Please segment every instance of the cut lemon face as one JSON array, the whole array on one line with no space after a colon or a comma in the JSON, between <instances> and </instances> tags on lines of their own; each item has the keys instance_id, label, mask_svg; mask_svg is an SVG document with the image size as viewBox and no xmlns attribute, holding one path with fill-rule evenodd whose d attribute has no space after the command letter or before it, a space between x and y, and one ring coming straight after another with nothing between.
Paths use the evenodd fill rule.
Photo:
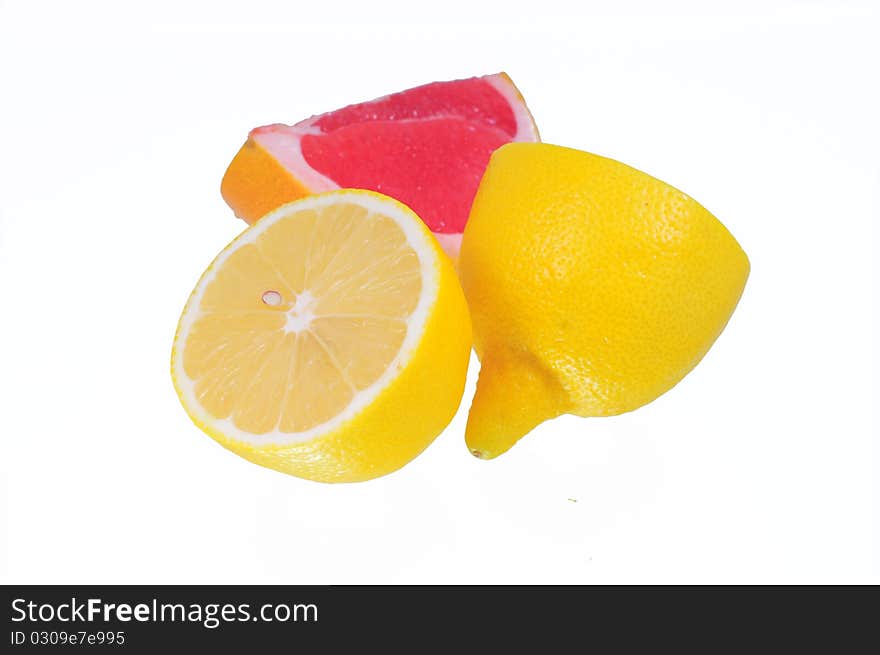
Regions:
<instances>
[{"instance_id":1,"label":"cut lemon face","mask_svg":"<svg viewBox=\"0 0 880 655\"><path fill-rule=\"evenodd\" d=\"M172 352L172 374L181 402L193 421L221 444L250 460L294 475L322 481L353 481L373 478L395 470L420 453L446 425L457 410L463 389L471 341L470 325L464 298L451 264L420 219L402 203L369 191L343 190L306 198L275 210L250 227L221 252L199 281L182 314Z\"/></svg>"}]
</instances>

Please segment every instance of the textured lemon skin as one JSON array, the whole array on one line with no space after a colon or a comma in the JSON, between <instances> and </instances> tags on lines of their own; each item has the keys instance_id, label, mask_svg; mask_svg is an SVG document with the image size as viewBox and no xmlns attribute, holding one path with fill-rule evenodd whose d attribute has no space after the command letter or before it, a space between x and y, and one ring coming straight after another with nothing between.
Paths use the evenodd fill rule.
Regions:
<instances>
[{"instance_id":1,"label":"textured lemon skin","mask_svg":"<svg viewBox=\"0 0 880 655\"><path fill-rule=\"evenodd\" d=\"M454 416L461 402L472 344L472 331L466 302L454 268L427 228L413 212L397 201L382 196L406 209L426 234L434 251L438 286L437 298L430 310L420 342L399 373L370 404L334 430L310 440L290 445L271 445L259 446L233 439L199 419L199 410L189 407L176 376L176 359L182 356L179 326L172 350L171 371L176 391L191 420L203 431L226 448L255 463L302 478L328 483L365 481L385 475L399 469L418 455L440 434ZM344 190L335 193L381 195L362 190Z\"/></svg>"},{"instance_id":2,"label":"textured lemon skin","mask_svg":"<svg viewBox=\"0 0 880 655\"><path fill-rule=\"evenodd\" d=\"M478 190L464 234L459 266L473 324L476 350L481 359L481 372L465 435L470 449L485 459L499 455L540 422L564 413L603 417L637 409L671 388L699 362L726 325L742 293L749 271L748 258L727 229L701 205L677 189L619 162L580 151L547 144L507 144L495 152Z\"/></svg>"}]
</instances>

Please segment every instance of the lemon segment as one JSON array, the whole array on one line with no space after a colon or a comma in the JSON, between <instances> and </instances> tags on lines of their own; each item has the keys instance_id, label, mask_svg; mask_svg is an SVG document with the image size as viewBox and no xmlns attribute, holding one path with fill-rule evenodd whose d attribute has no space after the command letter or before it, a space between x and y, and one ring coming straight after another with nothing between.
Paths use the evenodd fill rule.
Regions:
<instances>
[{"instance_id":1,"label":"lemon segment","mask_svg":"<svg viewBox=\"0 0 880 655\"><path fill-rule=\"evenodd\" d=\"M246 230L217 257L200 280L181 317L172 353L172 375L182 403L197 425L228 448L253 461L294 475L324 481L352 481L372 478L399 468L426 447L455 414L463 388L471 336L465 301L451 265L419 218L401 203L373 192L344 190L303 199L277 209Z\"/></svg>"}]
</instances>

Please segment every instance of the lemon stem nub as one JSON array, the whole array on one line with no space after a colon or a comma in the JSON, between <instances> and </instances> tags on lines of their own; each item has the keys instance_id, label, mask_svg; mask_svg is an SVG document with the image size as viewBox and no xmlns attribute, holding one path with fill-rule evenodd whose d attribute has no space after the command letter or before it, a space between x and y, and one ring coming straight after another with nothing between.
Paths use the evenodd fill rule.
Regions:
<instances>
[{"instance_id":1,"label":"lemon stem nub","mask_svg":"<svg viewBox=\"0 0 880 655\"><path fill-rule=\"evenodd\" d=\"M523 352L505 352L501 353L488 353L484 356L473 401L466 428L466 443L472 454L481 459L491 459L506 452L521 438L542 422L560 415L565 411L559 400L565 397L558 380L530 354Z\"/></svg>"}]
</instances>

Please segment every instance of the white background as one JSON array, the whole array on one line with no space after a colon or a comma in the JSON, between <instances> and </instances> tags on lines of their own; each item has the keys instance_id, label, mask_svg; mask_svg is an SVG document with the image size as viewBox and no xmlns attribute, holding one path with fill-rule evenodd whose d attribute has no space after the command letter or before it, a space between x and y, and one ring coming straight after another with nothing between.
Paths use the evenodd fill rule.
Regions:
<instances>
[{"instance_id":1,"label":"white background","mask_svg":"<svg viewBox=\"0 0 880 655\"><path fill-rule=\"evenodd\" d=\"M877 314L878 128L878 12L872 2L602 3L509 2L137 3L0 1L0 468L2 475L1 581L19 583L309 583L860 582L879 579L876 479L880 470L874 421ZM259 468L222 449L192 425L177 401L168 372L173 329L189 292L211 257L243 228L218 195L221 175L251 126L287 121L430 81L501 71L511 74L534 112L544 140L609 155L663 178L697 198L726 223L751 257L752 274L734 319L707 357L679 386L652 404L622 417L588 420L565 417L543 425L498 461L477 461L465 449L462 430L479 365L474 359L459 416L421 457L390 477L357 485L323 486Z\"/></svg>"}]
</instances>

